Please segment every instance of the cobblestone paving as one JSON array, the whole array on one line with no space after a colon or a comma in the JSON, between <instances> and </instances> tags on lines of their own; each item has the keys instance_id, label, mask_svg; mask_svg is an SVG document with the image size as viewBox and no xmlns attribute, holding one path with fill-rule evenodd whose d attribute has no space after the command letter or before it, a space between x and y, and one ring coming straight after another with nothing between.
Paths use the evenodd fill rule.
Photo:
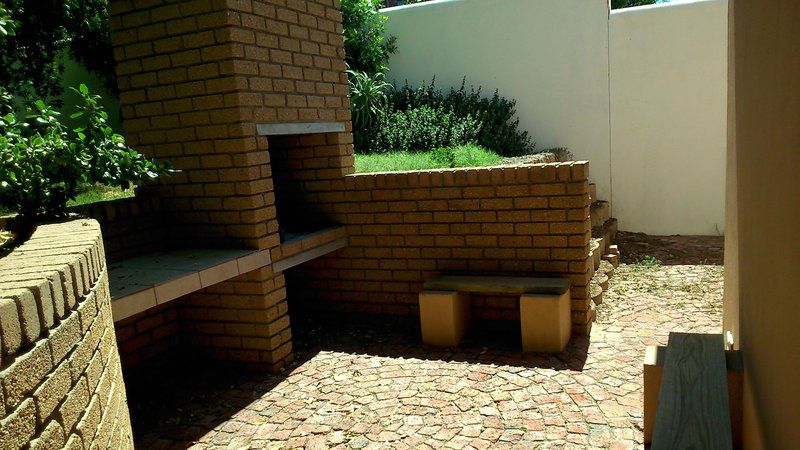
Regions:
<instances>
[{"instance_id":1,"label":"cobblestone paving","mask_svg":"<svg viewBox=\"0 0 800 450\"><path fill-rule=\"evenodd\" d=\"M135 433L140 448L494 448L637 448L642 441L642 358L646 345L665 344L670 331L721 332L722 266L716 265L721 257L721 239L664 238L645 245L663 264L649 257L636 264L621 264L612 278L589 340L574 339L567 353L558 356L520 355L513 327L478 330L457 352L420 346L417 325L406 319L383 319L341 324L336 316L327 317L324 326L317 320L296 320L297 365L278 377L177 360L158 362L129 374L128 383ZM684 250L673 252L658 246L669 245ZM640 240L632 238L621 250Z\"/></svg>"}]
</instances>

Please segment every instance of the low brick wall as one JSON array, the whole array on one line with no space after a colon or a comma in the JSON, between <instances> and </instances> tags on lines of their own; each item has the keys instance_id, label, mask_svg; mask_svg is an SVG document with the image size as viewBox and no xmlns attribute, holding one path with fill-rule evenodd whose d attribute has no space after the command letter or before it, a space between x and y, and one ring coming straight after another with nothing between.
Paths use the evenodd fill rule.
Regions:
<instances>
[{"instance_id":1,"label":"low brick wall","mask_svg":"<svg viewBox=\"0 0 800 450\"><path fill-rule=\"evenodd\" d=\"M124 385L113 325L103 243L99 224L95 220L82 219L64 223L39 226L28 241L0 260L0 385L0 449L104 448L133 448L131 428Z\"/></svg>"},{"instance_id":2,"label":"low brick wall","mask_svg":"<svg viewBox=\"0 0 800 450\"><path fill-rule=\"evenodd\" d=\"M592 323L588 286L592 274L589 256L590 229L588 179L588 162L573 162L510 167L479 168L352 175L325 183L326 191L309 192L306 200L333 219L347 225L349 246L331 255L310 262L288 273L290 296L312 303L311 307L375 313L418 314L418 294L425 280L444 273L533 275L567 277L572 281L572 317L574 332L587 333ZM518 318L518 299L507 297L485 297L473 296L473 309L480 318L512 320Z\"/></svg>"},{"instance_id":3,"label":"low brick wall","mask_svg":"<svg viewBox=\"0 0 800 450\"><path fill-rule=\"evenodd\" d=\"M168 241L169 233L164 212L162 208L162 200L157 194L143 192L134 197L99 202L71 208L77 214L97 220L101 226L107 261L113 262L137 256L141 254L161 248Z\"/></svg>"}]
</instances>

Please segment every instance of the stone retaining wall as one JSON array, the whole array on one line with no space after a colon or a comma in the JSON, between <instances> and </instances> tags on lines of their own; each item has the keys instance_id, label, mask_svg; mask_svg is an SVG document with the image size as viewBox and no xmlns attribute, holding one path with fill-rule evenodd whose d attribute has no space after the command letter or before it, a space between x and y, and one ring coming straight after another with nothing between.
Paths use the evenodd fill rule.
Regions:
<instances>
[{"instance_id":1,"label":"stone retaining wall","mask_svg":"<svg viewBox=\"0 0 800 450\"><path fill-rule=\"evenodd\" d=\"M511 167L477 168L353 175L326 183L327 191L309 191L306 200L335 220L347 225L349 246L331 255L312 261L289 274L289 289L293 297L313 302L313 306L373 313L417 314L418 295L425 280L444 273L533 275L567 277L572 281L572 318L574 331L588 333L593 315L588 294L588 285L592 274L589 256L590 229L588 179L588 162L572 162ZM518 318L518 299L506 297L474 297L473 308L479 317L512 320Z\"/></svg>"},{"instance_id":2,"label":"stone retaining wall","mask_svg":"<svg viewBox=\"0 0 800 450\"><path fill-rule=\"evenodd\" d=\"M133 448L129 415L113 324L104 251L100 228L96 220L81 220L40 226L28 241L0 260L0 385L0 449L104 448Z\"/></svg>"}]
</instances>

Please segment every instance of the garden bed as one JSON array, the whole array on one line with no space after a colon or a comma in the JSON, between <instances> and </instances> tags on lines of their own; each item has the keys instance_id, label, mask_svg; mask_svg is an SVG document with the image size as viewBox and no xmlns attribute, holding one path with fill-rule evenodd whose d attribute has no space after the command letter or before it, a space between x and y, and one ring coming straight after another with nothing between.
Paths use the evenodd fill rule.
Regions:
<instances>
[{"instance_id":1,"label":"garden bed","mask_svg":"<svg viewBox=\"0 0 800 450\"><path fill-rule=\"evenodd\" d=\"M483 167L505 165L517 165L560 162L568 161L566 152L560 151L550 151L514 157L503 157L478 145L467 145L450 148L413 152L400 151L381 153L355 153L355 173L395 172L400 171L472 167ZM448 157L446 152L450 153L453 157Z\"/></svg>"}]
</instances>

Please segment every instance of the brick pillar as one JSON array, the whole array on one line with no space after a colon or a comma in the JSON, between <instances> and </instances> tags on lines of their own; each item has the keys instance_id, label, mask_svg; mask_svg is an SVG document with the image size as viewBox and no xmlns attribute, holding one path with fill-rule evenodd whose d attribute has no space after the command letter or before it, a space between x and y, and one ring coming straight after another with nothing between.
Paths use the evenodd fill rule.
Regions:
<instances>
[{"instance_id":1,"label":"brick pillar","mask_svg":"<svg viewBox=\"0 0 800 450\"><path fill-rule=\"evenodd\" d=\"M280 244L268 139L258 135L256 124L305 121L346 122L346 137L333 139L333 146L321 150L338 178L352 171L352 144L339 0L110 0L110 11L123 121L129 143L139 151L162 160L168 159L182 172L159 181L158 190L163 198L172 242L192 246L244 247L275 250ZM280 367L291 350L284 277L268 266L180 300L181 329L185 339L218 358L252 362L274 368Z\"/></svg>"}]
</instances>

